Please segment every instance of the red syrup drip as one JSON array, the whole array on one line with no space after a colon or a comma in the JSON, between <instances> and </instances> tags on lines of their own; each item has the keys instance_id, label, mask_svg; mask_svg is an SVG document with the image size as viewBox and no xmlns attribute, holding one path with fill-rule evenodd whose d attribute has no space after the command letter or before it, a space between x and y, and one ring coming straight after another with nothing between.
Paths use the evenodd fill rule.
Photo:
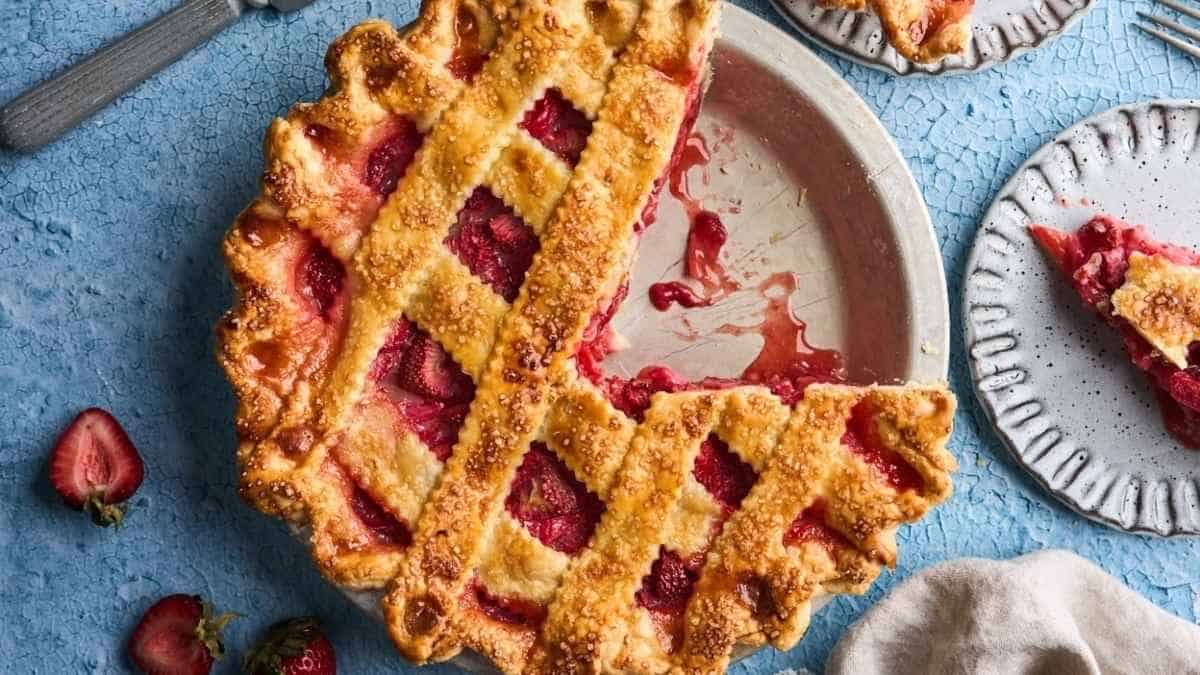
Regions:
<instances>
[{"instance_id":1,"label":"red syrup drip","mask_svg":"<svg viewBox=\"0 0 1200 675\"><path fill-rule=\"evenodd\" d=\"M648 291L651 303L658 311L665 311L673 304L678 304L683 307L690 308L712 305L713 300L699 295L681 282L673 281L671 282L661 282L651 285Z\"/></svg>"},{"instance_id":2,"label":"red syrup drip","mask_svg":"<svg viewBox=\"0 0 1200 675\"><path fill-rule=\"evenodd\" d=\"M649 294L652 305L660 311L666 311L674 302L688 308L710 305L740 289L740 285L727 271L720 261L720 253L727 240L727 231L718 214L703 208L700 200L692 195L688 181L688 172L695 167L706 168L711 158L706 139L697 131L688 136L668 173L670 192L683 206L690 223L685 256L685 277L699 281L703 290L702 295L679 281L662 282L651 285ZM707 173L703 180L707 184Z\"/></svg>"},{"instance_id":3,"label":"red syrup drip","mask_svg":"<svg viewBox=\"0 0 1200 675\"><path fill-rule=\"evenodd\" d=\"M716 329L718 333L737 336L748 334L757 334L763 337L763 346L760 352L741 374L741 378L748 383L766 385L789 405L801 400L805 386L814 382L842 382L847 379L841 353L836 350L814 348L806 339L807 324L795 316L790 307L790 297L797 287L797 278L792 272L778 272L771 275L757 287L757 292L768 301L760 323L749 326L725 324Z\"/></svg>"}]
</instances>

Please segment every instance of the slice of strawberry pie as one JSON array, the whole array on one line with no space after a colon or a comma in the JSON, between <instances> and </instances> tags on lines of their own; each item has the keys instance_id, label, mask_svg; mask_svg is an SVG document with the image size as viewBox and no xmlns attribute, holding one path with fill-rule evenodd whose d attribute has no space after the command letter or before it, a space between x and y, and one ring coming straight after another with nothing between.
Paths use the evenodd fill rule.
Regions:
<instances>
[{"instance_id":1,"label":"slice of strawberry pie","mask_svg":"<svg viewBox=\"0 0 1200 675\"><path fill-rule=\"evenodd\" d=\"M1200 449L1200 255L1192 250L1151 240L1142 226L1132 225L1101 213L1073 234L1034 224L1029 230L1049 256L1055 260L1085 303L1121 334L1126 349L1135 366L1147 373L1157 392L1166 429L1188 448Z\"/></svg>"}]
</instances>

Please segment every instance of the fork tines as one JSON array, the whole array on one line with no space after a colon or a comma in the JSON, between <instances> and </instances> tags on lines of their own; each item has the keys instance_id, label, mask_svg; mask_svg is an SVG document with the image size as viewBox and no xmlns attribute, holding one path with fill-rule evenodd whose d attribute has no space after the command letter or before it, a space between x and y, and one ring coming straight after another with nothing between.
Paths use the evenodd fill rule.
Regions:
<instances>
[{"instance_id":1,"label":"fork tines","mask_svg":"<svg viewBox=\"0 0 1200 675\"><path fill-rule=\"evenodd\" d=\"M1139 29L1180 50L1200 60L1200 46L1196 43L1177 36L1178 35L1200 42L1200 30L1188 26L1173 20L1142 11L1136 12L1140 18L1156 25L1148 25L1141 23L1134 23ZM1177 0L1154 0L1159 4L1176 11L1185 16L1200 20L1200 9L1183 4Z\"/></svg>"}]
</instances>

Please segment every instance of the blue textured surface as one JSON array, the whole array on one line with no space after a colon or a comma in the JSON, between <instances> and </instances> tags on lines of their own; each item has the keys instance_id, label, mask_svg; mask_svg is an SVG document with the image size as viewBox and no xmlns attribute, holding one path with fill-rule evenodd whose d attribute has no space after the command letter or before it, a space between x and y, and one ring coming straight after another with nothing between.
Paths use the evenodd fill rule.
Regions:
<instances>
[{"instance_id":1,"label":"blue textured surface","mask_svg":"<svg viewBox=\"0 0 1200 675\"><path fill-rule=\"evenodd\" d=\"M160 594L195 591L247 616L229 630L228 647L239 654L267 623L286 615L309 611L324 617L345 674L403 671L381 628L364 617L316 574L304 550L277 523L251 511L235 496L230 393L211 355L212 327L231 297L217 242L254 190L260 167L259 144L266 122L296 100L316 98L323 86L321 59L326 43L361 18L381 15L403 24L416 14L413 1L318 2L297 15L253 14L53 147L27 159L0 155L0 408L0 673L128 672L123 643L138 615ZM956 327L962 261L990 197L1029 153L1075 120L1121 102L1200 93L1200 66L1146 39L1128 24L1150 2L1102 2L1077 28L1051 46L983 74L949 79L897 79L821 54L857 88L896 138L928 200L945 258ZM961 461L954 499L922 524L902 530L901 566L864 598L841 598L819 615L801 645L787 655L767 651L736 667L735 672L769 673L788 666L819 670L839 633L899 579L935 561L963 556L1008 557L1047 546L1067 547L1097 562L1155 603L1190 621L1200 616L1200 541L1163 541L1115 533L1071 514L1022 475L984 424L972 394L956 329L951 380L963 403L952 448ZM105 406L121 419L147 459L147 477L124 532L101 531L58 503L45 478L47 447L76 410L90 404ZM0 101L173 5L172 0L90 0L68 3L0 0ZM762 0L741 3L782 25ZM236 672L232 658L219 671Z\"/></svg>"}]
</instances>

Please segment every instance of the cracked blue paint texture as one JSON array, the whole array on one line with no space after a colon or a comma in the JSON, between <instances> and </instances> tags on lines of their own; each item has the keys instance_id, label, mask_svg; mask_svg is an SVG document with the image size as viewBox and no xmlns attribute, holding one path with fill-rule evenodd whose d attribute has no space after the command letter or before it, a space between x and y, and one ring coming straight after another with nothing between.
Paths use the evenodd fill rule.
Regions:
<instances>
[{"instance_id":1,"label":"cracked blue paint texture","mask_svg":"<svg viewBox=\"0 0 1200 675\"><path fill-rule=\"evenodd\" d=\"M320 59L328 42L361 18L380 15L404 24L415 16L415 0L317 2L298 14L255 13L100 114L55 146L31 157L0 156L0 487L0 673L121 673L130 671L122 646L139 614L160 594L194 591L246 616L228 630L229 651L238 655L268 622L297 613L320 614L338 648L341 671L358 675L404 671L382 630L320 579L304 551L277 523L243 506L234 490L232 396L212 358L212 327L231 297L217 245L227 226L255 191L264 125L295 101L317 97L325 83ZM923 191L935 223L949 281L953 320L952 383L962 402L952 446L961 463L953 499L924 522L902 530L900 566L864 597L840 598L817 616L801 645L786 654L767 650L733 668L736 673L772 673L787 666L819 671L841 632L896 582L935 561L966 556L1006 558L1044 547L1065 547L1091 559L1161 607L1193 622L1200 611L1200 540L1164 541L1116 533L1069 513L1016 468L979 414L964 363L958 306L965 254L990 198L1031 151L1083 116L1129 101L1200 95L1200 65L1149 41L1130 26L1136 9L1150 9L1150 0L1104 2L1055 44L980 75L937 79L897 79L821 53L863 96L896 139ZM122 532L96 529L58 503L46 480L47 447L77 409L94 403L110 409L122 420L147 459L147 477ZM169 9L173 0L0 1L0 101L8 98L130 28ZM762 0L740 2L777 24L784 24ZM236 672L236 659L226 659L219 672Z\"/></svg>"}]
</instances>

